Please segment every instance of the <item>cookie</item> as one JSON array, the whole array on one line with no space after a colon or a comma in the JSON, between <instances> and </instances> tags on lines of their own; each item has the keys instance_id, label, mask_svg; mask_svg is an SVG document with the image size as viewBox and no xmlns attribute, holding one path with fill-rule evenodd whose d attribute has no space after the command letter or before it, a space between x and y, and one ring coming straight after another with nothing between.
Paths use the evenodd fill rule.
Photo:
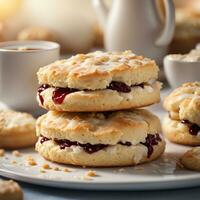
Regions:
<instances>
[{"instance_id":1,"label":"cookie","mask_svg":"<svg viewBox=\"0 0 200 200\"><path fill-rule=\"evenodd\" d=\"M200 126L200 82L193 82L189 83L185 83L180 87L176 89L169 95L164 99L164 103L163 104L164 108L168 111L171 118L171 119L176 120L186 120L190 122L191 123L196 124Z\"/></svg>"},{"instance_id":2,"label":"cookie","mask_svg":"<svg viewBox=\"0 0 200 200\"><path fill-rule=\"evenodd\" d=\"M23 198L23 193L21 187L15 182L11 180L7 181L0 181L0 199L3 200L22 200Z\"/></svg>"},{"instance_id":3,"label":"cookie","mask_svg":"<svg viewBox=\"0 0 200 200\"><path fill-rule=\"evenodd\" d=\"M154 61L141 56L137 56L130 51L126 51L120 53L106 52L95 52L87 54L79 54L70 58L67 60L61 60L44 67L40 68L37 74L40 86L38 90L37 98L41 107L49 110L75 112L84 112L103 111L116 110L143 107L160 101L160 83L156 82L158 74L158 68Z\"/></svg>"},{"instance_id":4,"label":"cookie","mask_svg":"<svg viewBox=\"0 0 200 200\"><path fill-rule=\"evenodd\" d=\"M200 147L195 147L189 150L182 156L180 160L184 167L188 169L199 171L200 171Z\"/></svg>"},{"instance_id":5,"label":"cookie","mask_svg":"<svg viewBox=\"0 0 200 200\"><path fill-rule=\"evenodd\" d=\"M135 110L110 112L96 113L60 113L51 111L40 117L37 121L36 130L39 137L38 141L36 145L36 150L45 158L52 161L60 163L84 166L94 166L98 167L105 166L120 166L133 165L153 160L160 156L163 152L165 147L165 143L160 135L161 128L159 119L148 111L141 109Z\"/></svg>"},{"instance_id":6,"label":"cookie","mask_svg":"<svg viewBox=\"0 0 200 200\"><path fill-rule=\"evenodd\" d=\"M34 145L37 139L35 131L35 120L30 114L18 112L10 110L6 110L8 111L1 111L0 114L0 148L10 149L14 149L32 146Z\"/></svg>"},{"instance_id":7,"label":"cookie","mask_svg":"<svg viewBox=\"0 0 200 200\"><path fill-rule=\"evenodd\" d=\"M167 114L164 119L162 125L163 134L164 134L166 138L172 142L180 144L193 146L200 145L200 129L197 125L193 124L190 123L186 121L175 120L171 119Z\"/></svg>"}]
</instances>

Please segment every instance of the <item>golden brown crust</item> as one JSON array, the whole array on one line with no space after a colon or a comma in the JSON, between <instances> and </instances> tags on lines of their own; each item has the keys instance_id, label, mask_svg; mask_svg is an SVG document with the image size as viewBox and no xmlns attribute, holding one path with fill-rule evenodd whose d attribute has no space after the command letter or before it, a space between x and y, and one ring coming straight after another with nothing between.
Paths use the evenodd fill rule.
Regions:
<instances>
[{"instance_id":1,"label":"golden brown crust","mask_svg":"<svg viewBox=\"0 0 200 200\"><path fill-rule=\"evenodd\" d=\"M185 83L180 87L176 89L169 95L164 99L163 105L166 110L170 113L170 117L175 120L187 120L193 123L200 125L200 82L193 82L189 83Z\"/></svg>"},{"instance_id":2,"label":"golden brown crust","mask_svg":"<svg viewBox=\"0 0 200 200\"><path fill-rule=\"evenodd\" d=\"M35 123L36 121L30 114L18 112L10 110L6 110L8 111L1 111L0 114L0 148L13 149L26 147L34 145L37 139L35 131Z\"/></svg>"},{"instance_id":3,"label":"golden brown crust","mask_svg":"<svg viewBox=\"0 0 200 200\"><path fill-rule=\"evenodd\" d=\"M188 169L199 171L200 171L200 147L195 147L189 150L182 156L180 160L184 167Z\"/></svg>"},{"instance_id":4,"label":"golden brown crust","mask_svg":"<svg viewBox=\"0 0 200 200\"><path fill-rule=\"evenodd\" d=\"M49 88L40 93L44 100L42 105L39 98L37 95L37 99L41 107L42 107L48 110L60 111L75 112L98 112L103 111L118 110L136 108L144 107L152 104L160 102L160 84L161 83L157 82L148 86L144 86L144 88L139 87L132 87L131 92L127 93L118 92L113 90L107 89L103 90L91 91L80 91L72 93L66 95L64 100L62 104L55 104L52 98L54 88Z\"/></svg>"},{"instance_id":5,"label":"golden brown crust","mask_svg":"<svg viewBox=\"0 0 200 200\"><path fill-rule=\"evenodd\" d=\"M109 144L113 145L119 142L125 142L129 141L133 144L137 144L139 142L144 142L148 134L155 134L161 132L161 127L159 119L149 111L142 109L133 110L113 112L109 114L99 113L61 113L50 111L46 114L38 118L36 128L38 136L42 135L48 138L65 139L72 141L77 141L80 143L100 144L99 143L105 144Z\"/></svg>"},{"instance_id":6,"label":"golden brown crust","mask_svg":"<svg viewBox=\"0 0 200 200\"><path fill-rule=\"evenodd\" d=\"M96 152L91 154L89 154L84 151L80 149L72 148L68 148L62 151L59 146L54 144L54 142L50 140L42 144L39 142L36 143L36 149L39 153L41 155L48 160L59 163L76 165L83 166L103 167L120 166L124 166L135 165L151 161L156 159L164 152L165 148L165 142L163 141L158 144L159 145L154 146L154 150L152 155L147 159L147 149L144 145L140 144L133 146L128 147L121 145L115 145Z\"/></svg>"},{"instance_id":7,"label":"golden brown crust","mask_svg":"<svg viewBox=\"0 0 200 200\"><path fill-rule=\"evenodd\" d=\"M23 198L23 194L22 190L19 185L15 182L11 180L7 181L0 181L0 199L3 200L22 200Z\"/></svg>"},{"instance_id":8,"label":"golden brown crust","mask_svg":"<svg viewBox=\"0 0 200 200\"><path fill-rule=\"evenodd\" d=\"M158 67L154 61L150 59L135 55L131 51L117 52L102 52L99 51L86 54L78 54L66 60L60 60L39 69L38 74L39 84L48 84L52 86L65 88L66 87L79 89L81 90L86 89L91 90L104 89L113 81L119 81L125 83L130 86L131 85L139 84L145 82L147 82L153 79L157 79L158 75Z\"/></svg>"},{"instance_id":9,"label":"golden brown crust","mask_svg":"<svg viewBox=\"0 0 200 200\"><path fill-rule=\"evenodd\" d=\"M192 135L189 133L189 129L187 125L182 123L181 122L177 120L173 120L166 116L163 121L162 126L163 133L167 139L168 139L172 142L180 144L193 146L200 145L200 136L197 135L197 136Z\"/></svg>"}]
</instances>

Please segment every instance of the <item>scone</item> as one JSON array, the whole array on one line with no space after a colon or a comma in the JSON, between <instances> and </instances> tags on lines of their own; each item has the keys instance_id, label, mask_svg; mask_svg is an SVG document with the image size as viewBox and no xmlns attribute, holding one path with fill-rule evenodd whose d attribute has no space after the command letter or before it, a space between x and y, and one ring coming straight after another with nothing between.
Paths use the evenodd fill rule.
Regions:
<instances>
[{"instance_id":1,"label":"scone","mask_svg":"<svg viewBox=\"0 0 200 200\"><path fill-rule=\"evenodd\" d=\"M23 200L23 193L20 186L15 182L11 180L9 181L0 181L0 200Z\"/></svg>"},{"instance_id":2,"label":"scone","mask_svg":"<svg viewBox=\"0 0 200 200\"><path fill-rule=\"evenodd\" d=\"M186 83L184 84L180 87L176 89L168 96L164 99L164 104L163 102L164 107L169 113L169 115L165 117L163 124L163 131L167 138L171 141L182 144L191 145L200 145L200 82L194 82L192 83Z\"/></svg>"},{"instance_id":3,"label":"scone","mask_svg":"<svg viewBox=\"0 0 200 200\"><path fill-rule=\"evenodd\" d=\"M20 40L41 40L52 41L56 41L56 37L55 37L54 33L53 33L49 30L43 27L39 27L35 26L36 27L32 26L34 27L27 27L21 30L18 34L17 39Z\"/></svg>"},{"instance_id":4,"label":"scone","mask_svg":"<svg viewBox=\"0 0 200 200\"><path fill-rule=\"evenodd\" d=\"M39 69L38 74L37 72L40 86L38 90L37 99L41 107L42 107L48 110L74 112L96 112L127 109L142 107L159 102L160 98L160 83L156 81L158 74L158 67L154 61L150 59L135 55L131 51L119 52L96 52L85 54L79 54L66 60L60 60Z\"/></svg>"},{"instance_id":5,"label":"scone","mask_svg":"<svg viewBox=\"0 0 200 200\"><path fill-rule=\"evenodd\" d=\"M0 111L0 148L10 149L14 149L26 147L33 146L37 140L35 128L35 123L36 121L30 114L18 112L10 110L6 110L8 111Z\"/></svg>"},{"instance_id":6,"label":"scone","mask_svg":"<svg viewBox=\"0 0 200 200\"><path fill-rule=\"evenodd\" d=\"M141 109L136 110L95 113L62 113L51 111L37 119L36 131L39 138L35 149L45 158L53 162L76 165L83 166L103 167L108 166L123 166L134 165L146 162L148 162L157 158L164 152L165 147L165 143L160 134L161 132L161 127L159 119L148 111Z\"/></svg>"},{"instance_id":7,"label":"scone","mask_svg":"<svg viewBox=\"0 0 200 200\"><path fill-rule=\"evenodd\" d=\"M200 147L196 147L192 148L193 149L187 151L181 158L180 160L184 167L188 169L199 171L200 171Z\"/></svg>"}]
</instances>

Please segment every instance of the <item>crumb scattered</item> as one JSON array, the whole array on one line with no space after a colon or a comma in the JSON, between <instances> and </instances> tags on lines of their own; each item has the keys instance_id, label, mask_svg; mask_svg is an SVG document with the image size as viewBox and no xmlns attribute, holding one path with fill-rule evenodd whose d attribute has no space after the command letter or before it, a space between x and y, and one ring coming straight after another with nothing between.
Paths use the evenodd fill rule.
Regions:
<instances>
[{"instance_id":1,"label":"crumb scattered","mask_svg":"<svg viewBox=\"0 0 200 200\"><path fill-rule=\"evenodd\" d=\"M42 169L40 169L41 174L42 173L46 173L46 171Z\"/></svg>"},{"instance_id":2,"label":"crumb scattered","mask_svg":"<svg viewBox=\"0 0 200 200\"><path fill-rule=\"evenodd\" d=\"M86 174L86 176L93 177L97 176L96 172L91 170L89 170Z\"/></svg>"},{"instance_id":3,"label":"crumb scattered","mask_svg":"<svg viewBox=\"0 0 200 200\"><path fill-rule=\"evenodd\" d=\"M17 157L21 157L22 154L18 151L16 150L12 152L12 156L13 155Z\"/></svg>"},{"instance_id":4,"label":"crumb scattered","mask_svg":"<svg viewBox=\"0 0 200 200\"><path fill-rule=\"evenodd\" d=\"M34 166L38 164L36 162L30 155L27 159L28 164L31 166Z\"/></svg>"},{"instance_id":5,"label":"crumb scattered","mask_svg":"<svg viewBox=\"0 0 200 200\"><path fill-rule=\"evenodd\" d=\"M12 163L13 164L17 164L17 161L13 160Z\"/></svg>"},{"instance_id":6,"label":"crumb scattered","mask_svg":"<svg viewBox=\"0 0 200 200\"><path fill-rule=\"evenodd\" d=\"M5 153L5 150L4 149L0 149L0 157L4 157Z\"/></svg>"},{"instance_id":7,"label":"crumb scattered","mask_svg":"<svg viewBox=\"0 0 200 200\"><path fill-rule=\"evenodd\" d=\"M72 171L67 168L63 168L65 169L62 171L66 172L70 172Z\"/></svg>"},{"instance_id":8,"label":"crumb scattered","mask_svg":"<svg viewBox=\"0 0 200 200\"><path fill-rule=\"evenodd\" d=\"M117 171L122 172L126 171L125 170L124 168L121 168Z\"/></svg>"},{"instance_id":9,"label":"crumb scattered","mask_svg":"<svg viewBox=\"0 0 200 200\"><path fill-rule=\"evenodd\" d=\"M60 168L56 167L54 167L53 170L56 171L60 171Z\"/></svg>"},{"instance_id":10,"label":"crumb scattered","mask_svg":"<svg viewBox=\"0 0 200 200\"><path fill-rule=\"evenodd\" d=\"M48 165L50 164L44 164L42 167L42 168L46 169L50 169L52 168Z\"/></svg>"}]
</instances>

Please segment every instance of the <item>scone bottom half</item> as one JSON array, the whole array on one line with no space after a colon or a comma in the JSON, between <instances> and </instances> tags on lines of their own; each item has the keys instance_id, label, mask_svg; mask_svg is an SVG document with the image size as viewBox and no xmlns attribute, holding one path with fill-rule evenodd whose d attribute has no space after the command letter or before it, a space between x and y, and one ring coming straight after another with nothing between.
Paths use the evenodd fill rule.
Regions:
<instances>
[{"instance_id":1,"label":"scone bottom half","mask_svg":"<svg viewBox=\"0 0 200 200\"><path fill-rule=\"evenodd\" d=\"M160 133L160 123L158 118L146 110L136 111L124 111L99 114L94 114L93 118L89 116L91 114L85 113L80 114L64 113L60 114L52 111L40 117L37 123L37 135L40 136L36 145L36 150L45 158L53 162L76 165L85 166L103 167L104 166L122 166L135 165L153 160L159 157L164 151L165 147L165 143ZM65 130L60 129L55 125L60 123L60 128L65 126ZM81 138L82 133L80 132L85 130L86 132ZM53 119L60 116L57 122ZM138 131L131 130L135 127ZM121 126L121 130L119 130L119 126ZM87 129L91 129L88 133ZM102 117L103 114L105 118ZM98 115L99 119L96 116Z\"/></svg>"},{"instance_id":2,"label":"scone bottom half","mask_svg":"<svg viewBox=\"0 0 200 200\"><path fill-rule=\"evenodd\" d=\"M130 51L125 52L95 52L87 54L79 54L66 60L61 60L40 68L37 74L40 86L37 93L37 99L40 106L48 110L72 112L96 112L144 107L156 103L160 102L160 90L161 84L157 81L159 68L158 67L153 60L135 55ZM144 97L142 101L137 101L143 97Z\"/></svg>"}]
</instances>

